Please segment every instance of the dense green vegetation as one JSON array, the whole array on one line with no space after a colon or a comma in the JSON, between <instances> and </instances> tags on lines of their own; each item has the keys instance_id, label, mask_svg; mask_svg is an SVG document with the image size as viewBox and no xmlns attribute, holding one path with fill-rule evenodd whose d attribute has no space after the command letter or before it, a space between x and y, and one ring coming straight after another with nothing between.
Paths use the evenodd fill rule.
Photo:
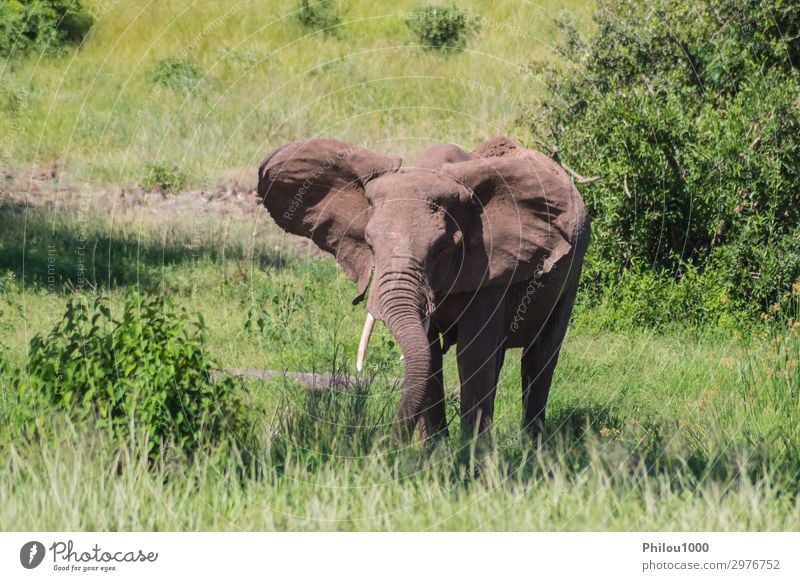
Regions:
<instances>
[{"instance_id":1,"label":"dense green vegetation","mask_svg":"<svg viewBox=\"0 0 800 581\"><path fill-rule=\"evenodd\" d=\"M37 334L31 340L27 363L15 380L19 401L14 420L28 437L40 437L42 426L52 422L51 412L63 412L72 421L108 431L123 442L142 436L141 448L151 460L166 456L195 454L201 446L211 446L228 439L246 449L253 428L246 425L244 406L237 393L237 386L231 378L220 379L212 385L212 364L206 352L204 323L202 317L191 324L184 309L175 310L165 298L155 296L144 297L134 292L127 296L121 317L114 318L104 297L88 298L80 296L68 301L63 319L45 336Z\"/></svg>"},{"instance_id":2,"label":"dense green vegetation","mask_svg":"<svg viewBox=\"0 0 800 581\"><path fill-rule=\"evenodd\" d=\"M424 48L453 50L465 48L467 37L475 32L479 27L477 21L472 19L455 5L443 6L430 5L415 8L406 18L406 23L418 38L420 43Z\"/></svg>"},{"instance_id":3,"label":"dense green vegetation","mask_svg":"<svg viewBox=\"0 0 800 581\"><path fill-rule=\"evenodd\" d=\"M93 20L79 0L4 0L0 5L0 57L16 57L35 52L52 54L63 50L65 45L79 43L91 27Z\"/></svg>"},{"instance_id":4,"label":"dense green vegetation","mask_svg":"<svg viewBox=\"0 0 800 581\"><path fill-rule=\"evenodd\" d=\"M298 22L310 29L316 31L320 31L325 34L334 35L338 34L338 28L342 21L339 8L333 0L301 0L298 4L298 8L295 14Z\"/></svg>"},{"instance_id":5,"label":"dense green vegetation","mask_svg":"<svg viewBox=\"0 0 800 581\"><path fill-rule=\"evenodd\" d=\"M591 24L592 5L579 1L456 3L480 27L458 51L424 50L406 21L419 2L250 2L221 9L218 3L166 1L153 10L122 0L83 3L96 21L81 46L7 59L0 69L0 131L4 131L0 218L0 521L3 529L219 530L797 530L800 522L800 290L789 244L797 223L794 213L780 219L794 198L793 72L781 58L781 44L753 4L740 16L725 13L722 1L643 14L639 2L606 2ZM505 133L533 147L539 138L578 172L603 178L581 188L593 211L595 243L551 394L546 431L537 443L520 434L519 357L512 350L500 377L493 434L478 444L458 432L455 358L448 353L445 368L451 438L434 449L400 445L390 436L402 366L399 349L384 327L375 330L365 371L350 388L310 390L289 378L232 379L211 367L352 373L364 309L349 304L356 291L332 260L280 232L244 195L264 150L289 139L325 134L365 143L385 153L412 154L431 142L452 141L469 148L489 135ZM303 15L322 6L336 16L332 34ZM792 4L768 3L779 23L795 23ZM677 182L663 144L672 144L686 183ZM704 39L715 18L724 32ZM692 62L706 91L686 72ZM654 61L642 81L643 54ZM742 186L751 194L730 208ZM717 162L715 178L702 173ZM687 199L698 200L689 218Z\"/></svg>"},{"instance_id":6,"label":"dense green vegetation","mask_svg":"<svg viewBox=\"0 0 800 581\"><path fill-rule=\"evenodd\" d=\"M533 114L533 123L543 141L557 147L561 158L587 175L600 175L603 179L585 190L592 211L594 240L587 274L598 300L610 299L617 308L637 294L636 322L654 325L728 322L740 312L754 318L774 304L785 305L800 274L800 86L796 67L800 59L800 3L784 0L740 0L678 1L610 0L595 14L596 33L588 39L565 20L566 37L561 49L567 64L550 74L544 106Z\"/></svg>"}]
</instances>

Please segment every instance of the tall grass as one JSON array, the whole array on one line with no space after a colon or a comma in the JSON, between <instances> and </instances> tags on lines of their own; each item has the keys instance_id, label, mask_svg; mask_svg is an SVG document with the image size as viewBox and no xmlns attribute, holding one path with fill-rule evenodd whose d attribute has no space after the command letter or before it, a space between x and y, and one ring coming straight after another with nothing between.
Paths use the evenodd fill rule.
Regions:
<instances>
[{"instance_id":1,"label":"tall grass","mask_svg":"<svg viewBox=\"0 0 800 581\"><path fill-rule=\"evenodd\" d=\"M791 473L754 458L745 450L731 450L716 459L727 472L699 473L693 470L688 456L651 447L647 443L590 431L580 434L565 430L554 434L538 449L508 433L502 434L479 454L469 447L463 455L452 441L433 450L400 447L383 435L384 406L354 404L363 393L326 394L324 410L302 394L294 393L295 402L277 410L283 417L265 422L264 449L256 463L243 471L235 456L213 449L189 462L161 463L156 468L97 434L59 429L46 445L9 445L1 466L8 476L0 480L0 520L11 529L210 530L797 530L800 505L791 486Z\"/></svg>"},{"instance_id":2,"label":"tall grass","mask_svg":"<svg viewBox=\"0 0 800 581\"><path fill-rule=\"evenodd\" d=\"M368 372L356 388L310 391L287 380L249 380L247 391L264 414L254 417L256 446L236 454L208 447L190 461L172 458L156 464L138 461L136 440L125 445L85 425L45 425L51 436L28 442L21 440L11 419L16 401L7 373L0 373L0 475L0 521L5 529L224 530L648 530L656 529L795 530L798 522L798 434L797 329L770 335L756 330L738 339L693 332L601 331L593 323L591 309L576 312L552 389L546 433L538 446L520 434L519 358L511 351L499 380L494 435L477 446L458 432L455 357L446 355L445 378L451 438L434 449L400 445L390 436L399 392L393 379L403 374L397 348L384 328L377 329L368 360ZM229 228L225 252L211 251L225 227L194 213L191 220L166 220L163 215L131 213L113 219L93 216L84 244L112 249L97 265L113 263L130 244L141 249L130 262L160 291L206 320L210 354L221 366L352 373L362 311L348 303L356 290L331 260L310 259L304 251L280 254L281 260L258 260L258 256L275 256L274 241L253 245L251 227ZM66 283L50 291L30 265L24 276L9 273L2 281L0 338L5 366L20 366L27 357L27 343L34 332L47 330L60 316L73 289ZM58 235L59 259L76 249L72 232L77 216L66 210L36 231L37 212L29 209L27 250L32 256ZM133 278L109 285L102 276L98 284L118 306ZM11 228L0 233L0 244L8 249L20 232Z\"/></svg>"}]
</instances>

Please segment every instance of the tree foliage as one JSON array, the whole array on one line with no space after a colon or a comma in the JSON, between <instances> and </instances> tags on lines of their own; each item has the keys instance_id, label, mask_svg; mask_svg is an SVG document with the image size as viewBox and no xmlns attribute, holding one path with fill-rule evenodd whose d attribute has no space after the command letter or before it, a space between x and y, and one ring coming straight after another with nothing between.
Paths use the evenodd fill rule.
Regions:
<instances>
[{"instance_id":1,"label":"tree foliage","mask_svg":"<svg viewBox=\"0 0 800 581\"><path fill-rule=\"evenodd\" d=\"M800 275L800 85L796 68L800 60L800 4L790 0L604 0L595 14L596 32L586 41L568 20L561 20L566 39L560 49L565 66L546 69L548 96L532 125L542 140L556 147L563 161L582 173L603 176L601 181L583 188L593 220L593 242L586 272L592 289L613 287L627 270L668 277L679 283L688 271L700 283L705 275L721 282L719 310L734 308L751 313L761 312L787 295ZM697 292L706 292L708 285L700 284Z\"/></svg>"},{"instance_id":2,"label":"tree foliage","mask_svg":"<svg viewBox=\"0 0 800 581\"><path fill-rule=\"evenodd\" d=\"M80 42L88 32L93 22L93 18L84 8L79 0L1 0L0 5L0 56L20 55L33 51L55 51L67 44Z\"/></svg>"}]
</instances>

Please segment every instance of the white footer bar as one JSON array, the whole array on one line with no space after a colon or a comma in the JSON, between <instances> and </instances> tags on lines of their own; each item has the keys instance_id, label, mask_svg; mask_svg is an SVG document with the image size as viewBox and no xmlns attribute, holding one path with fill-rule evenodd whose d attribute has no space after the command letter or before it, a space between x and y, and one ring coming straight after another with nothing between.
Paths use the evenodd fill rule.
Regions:
<instances>
[{"instance_id":1,"label":"white footer bar","mask_svg":"<svg viewBox=\"0 0 800 581\"><path fill-rule=\"evenodd\" d=\"M293 533L28 533L0 533L0 579L88 578L97 579L174 579L221 577L225 579L336 579L380 581L441 578L454 579L634 579L800 579L800 533Z\"/></svg>"}]
</instances>

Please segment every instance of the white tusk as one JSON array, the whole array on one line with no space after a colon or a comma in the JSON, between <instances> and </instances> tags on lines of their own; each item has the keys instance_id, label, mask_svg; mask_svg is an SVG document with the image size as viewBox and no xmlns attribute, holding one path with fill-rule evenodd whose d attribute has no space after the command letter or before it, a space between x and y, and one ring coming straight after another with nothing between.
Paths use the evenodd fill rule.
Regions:
<instances>
[{"instance_id":1,"label":"white tusk","mask_svg":"<svg viewBox=\"0 0 800 581\"><path fill-rule=\"evenodd\" d=\"M363 369L366 352L374 325L375 319L371 313L367 312L365 321L359 345L356 364L356 368L359 373Z\"/></svg>"}]
</instances>

